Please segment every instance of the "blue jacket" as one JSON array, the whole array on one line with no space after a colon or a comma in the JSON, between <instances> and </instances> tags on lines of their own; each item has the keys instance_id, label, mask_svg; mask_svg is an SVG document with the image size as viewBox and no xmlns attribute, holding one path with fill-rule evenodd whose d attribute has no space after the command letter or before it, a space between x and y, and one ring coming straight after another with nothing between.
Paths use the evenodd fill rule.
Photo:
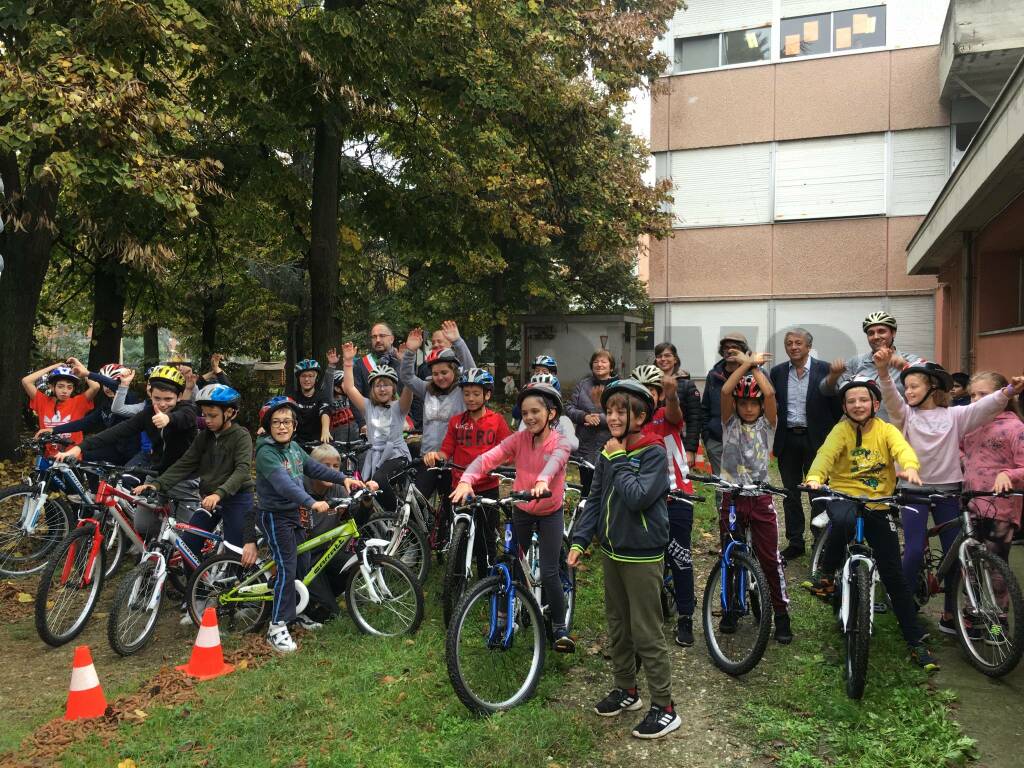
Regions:
<instances>
[{"instance_id":1,"label":"blue jacket","mask_svg":"<svg viewBox=\"0 0 1024 768\"><path fill-rule=\"evenodd\" d=\"M833 427L842 415L838 397L823 394L820 389L820 384L828 375L830 367L828 363L809 357L809 377L806 401L807 433L811 443L812 450L817 451ZM788 422L788 383L790 362L788 360L771 368L770 379L776 393L778 419L773 450L777 458L785 452Z\"/></svg>"}]
</instances>

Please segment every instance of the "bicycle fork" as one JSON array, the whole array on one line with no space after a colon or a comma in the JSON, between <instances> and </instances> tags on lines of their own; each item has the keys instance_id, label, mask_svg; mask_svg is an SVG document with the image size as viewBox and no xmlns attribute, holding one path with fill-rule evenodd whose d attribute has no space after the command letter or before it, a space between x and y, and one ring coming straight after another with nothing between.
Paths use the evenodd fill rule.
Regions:
<instances>
[{"instance_id":1,"label":"bicycle fork","mask_svg":"<svg viewBox=\"0 0 1024 768\"><path fill-rule=\"evenodd\" d=\"M746 585L747 575L745 570L739 571L738 598L738 606L730 606L728 579L732 550L739 543L733 540L727 544L720 560L720 598L723 611L737 610L741 612L746 612Z\"/></svg>"},{"instance_id":2,"label":"bicycle fork","mask_svg":"<svg viewBox=\"0 0 1024 768\"><path fill-rule=\"evenodd\" d=\"M511 572L506 563L501 563L497 566L499 582L499 590L490 597L490 629L487 642L489 648L493 648L499 646L506 650L511 646L512 641L515 591L513 586ZM499 600L503 601L505 612L505 626L499 639L498 613L499 609Z\"/></svg>"},{"instance_id":3,"label":"bicycle fork","mask_svg":"<svg viewBox=\"0 0 1024 768\"><path fill-rule=\"evenodd\" d=\"M862 561L866 563L871 580L871 586L872 606L874 601L875 587L879 579L877 570L872 559L864 555L858 554L853 554L844 562L842 581L843 587L841 596L840 617L844 632L849 631L851 595L851 577L854 562ZM869 632L873 634L874 610L869 611Z\"/></svg>"},{"instance_id":4,"label":"bicycle fork","mask_svg":"<svg viewBox=\"0 0 1024 768\"><path fill-rule=\"evenodd\" d=\"M19 525L20 530L26 535L32 535L37 527L47 500L47 495L44 488L40 487L35 495L31 495L23 502Z\"/></svg>"}]
</instances>

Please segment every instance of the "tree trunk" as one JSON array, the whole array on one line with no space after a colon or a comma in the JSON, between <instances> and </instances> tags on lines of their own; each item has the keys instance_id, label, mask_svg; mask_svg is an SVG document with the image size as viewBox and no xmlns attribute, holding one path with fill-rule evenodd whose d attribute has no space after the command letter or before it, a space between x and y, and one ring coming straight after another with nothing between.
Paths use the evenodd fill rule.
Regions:
<instances>
[{"instance_id":1,"label":"tree trunk","mask_svg":"<svg viewBox=\"0 0 1024 768\"><path fill-rule=\"evenodd\" d=\"M125 281L123 275L123 268L113 256L97 257L94 278L92 331L88 364L90 370L95 371L107 363L120 361L125 299Z\"/></svg>"},{"instance_id":2,"label":"tree trunk","mask_svg":"<svg viewBox=\"0 0 1024 768\"><path fill-rule=\"evenodd\" d=\"M203 362L200 367L204 366L214 352L218 351L216 344L218 319L218 309L220 302L220 290L214 297L206 297L203 301L201 335L201 358Z\"/></svg>"},{"instance_id":3,"label":"tree trunk","mask_svg":"<svg viewBox=\"0 0 1024 768\"><path fill-rule=\"evenodd\" d=\"M341 141L328 104L325 108L316 129L314 152L311 218L311 241L308 263L310 281L312 356L317 359L324 359L328 348L338 345L341 331L338 316L337 298L339 278L338 220L339 170ZM328 1L325 8L331 11L333 3Z\"/></svg>"},{"instance_id":4,"label":"tree trunk","mask_svg":"<svg viewBox=\"0 0 1024 768\"><path fill-rule=\"evenodd\" d=\"M159 350L159 325L155 324L145 324L143 331L143 345L144 365L146 369L151 367L157 365L160 359Z\"/></svg>"},{"instance_id":5,"label":"tree trunk","mask_svg":"<svg viewBox=\"0 0 1024 768\"><path fill-rule=\"evenodd\" d=\"M502 324L495 324L491 329L491 337L490 341L493 348L494 360L495 398L504 400L504 389L503 380L508 373L507 356L507 327Z\"/></svg>"}]
</instances>

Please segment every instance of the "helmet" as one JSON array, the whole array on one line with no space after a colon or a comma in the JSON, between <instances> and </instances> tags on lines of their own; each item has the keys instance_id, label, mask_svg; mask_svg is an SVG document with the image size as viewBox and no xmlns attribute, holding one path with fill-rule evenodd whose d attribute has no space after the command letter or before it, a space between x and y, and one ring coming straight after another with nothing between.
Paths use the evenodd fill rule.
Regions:
<instances>
[{"instance_id":1,"label":"helmet","mask_svg":"<svg viewBox=\"0 0 1024 768\"><path fill-rule=\"evenodd\" d=\"M203 387L197 394L194 401L196 405L200 405L220 406L224 408L239 408L241 403L241 395L236 390L229 386L221 384L212 384Z\"/></svg>"},{"instance_id":2,"label":"helmet","mask_svg":"<svg viewBox=\"0 0 1024 768\"><path fill-rule=\"evenodd\" d=\"M342 383L344 379L344 370L335 370L333 374L333 385L336 387Z\"/></svg>"},{"instance_id":3,"label":"helmet","mask_svg":"<svg viewBox=\"0 0 1024 768\"><path fill-rule=\"evenodd\" d=\"M466 371L461 377L458 386L463 387L469 385L475 385L483 387L487 391L493 391L494 385L494 379L491 373L484 369L474 367Z\"/></svg>"},{"instance_id":4,"label":"helmet","mask_svg":"<svg viewBox=\"0 0 1024 768\"><path fill-rule=\"evenodd\" d=\"M148 378L149 383L160 382L166 383L172 385L180 394L185 388L185 377L178 369L169 365L158 365L152 369Z\"/></svg>"},{"instance_id":5,"label":"helmet","mask_svg":"<svg viewBox=\"0 0 1024 768\"><path fill-rule=\"evenodd\" d=\"M61 379L69 381L76 385L80 381L79 377L75 375L70 367L62 365L52 370L47 376L47 382L54 383Z\"/></svg>"},{"instance_id":6,"label":"helmet","mask_svg":"<svg viewBox=\"0 0 1024 768\"><path fill-rule=\"evenodd\" d=\"M635 379L622 379L614 381L606 386L601 396L601 405L604 410L611 396L615 394L624 394L638 398L643 404L647 413L647 420L651 419L656 409L656 404L653 397L645 384Z\"/></svg>"},{"instance_id":7,"label":"helmet","mask_svg":"<svg viewBox=\"0 0 1024 768\"><path fill-rule=\"evenodd\" d=\"M530 383L536 383L545 384L551 386L560 393L560 383L558 378L556 375L548 373L543 373L539 374L535 374L531 376Z\"/></svg>"},{"instance_id":8,"label":"helmet","mask_svg":"<svg viewBox=\"0 0 1024 768\"><path fill-rule=\"evenodd\" d=\"M108 378L115 379L120 379L120 377L128 373L128 369L118 363L110 363L112 364L107 364L100 368L99 374Z\"/></svg>"},{"instance_id":9,"label":"helmet","mask_svg":"<svg viewBox=\"0 0 1024 768\"><path fill-rule=\"evenodd\" d=\"M866 388L871 392L873 399L880 402L882 398L881 391L877 382L873 379L867 377L859 376L846 382L840 389L838 394L842 402L845 398L845 395L849 390L860 387Z\"/></svg>"},{"instance_id":10,"label":"helmet","mask_svg":"<svg viewBox=\"0 0 1024 768\"><path fill-rule=\"evenodd\" d=\"M539 355L534 360L531 367L538 367L538 366L546 368L553 373L557 373L557 362L552 356L546 355Z\"/></svg>"},{"instance_id":11,"label":"helmet","mask_svg":"<svg viewBox=\"0 0 1024 768\"><path fill-rule=\"evenodd\" d=\"M953 376L940 365L936 363L920 360L904 368L900 375L901 383L905 383L907 375L916 373L925 375L935 383L938 389L945 391L951 390L953 385Z\"/></svg>"},{"instance_id":12,"label":"helmet","mask_svg":"<svg viewBox=\"0 0 1024 768\"><path fill-rule=\"evenodd\" d=\"M882 325L890 327L893 331L897 331L897 321L891 314L885 311L875 311L866 316L862 323L862 329L865 334L870 326L877 325Z\"/></svg>"},{"instance_id":13,"label":"helmet","mask_svg":"<svg viewBox=\"0 0 1024 768\"><path fill-rule=\"evenodd\" d=\"M307 371L313 371L319 375L320 370L320 366L318 361L314 359L304 359L297 362L294 369L295 376Z\"/></svg>"},{"instance_id":14,"label":"helmet","mask_svg":"<svg viewBox=\"0 0 1024 768\"><path fill-rule=\"evenodd\" d=\"M425 358L425 363L432 368L435 364L444 363L451 363L457 370L461 367L457 356L453 350L449 348L432 350Z\"/></svg>"},{"instance_id":15,"label":"helmet","mask_svg":"<svg viewBox=\"0 0 1024 768\"><path fill-rule=\"evenodd\" d=\"M561 417L563 410L563 405L560 393L552 384L547 382L532 381L521 389L517 397L517 407L521 409L522 403L526 397L535 396L541 396L556 412L556 418Z\"/></svg>"},{"instance_id":16,"label":"helmet","mask_svg":"<svg viewBox=\"0 0 1024 768\"><path fill-rule=\"evenodd\" d=\"M662 387L663 372L657 366L650 364L642 365L635 368L632 373L632 378L646 387Z\"/></svg>"},{"instance_id":17,"label":"helmet","mask_svg":"<svg viewBox=\"0 0 1024 768\"><path fill-rule=\"evenodd\" d=\"M375 380L382 377L390 379L397 385L399 381L398 375L394 368L387 365L377 366L369 372L367 379L368 385L372 385Z\"/></svg>"},{"instance_id":18,"label":"helmet","mask_svg":"<svg viewBox=\"0 0 1024 768\"><path fill-rule=\"evenodd\" d=\"M273 413L285 407L289 408L292 412L295 419L298 419L299 410L297 405L292 398L284 395L279 395L269 399L261 408L259 412L259 421L264 430L269 433L270 429L270 423Z\"/></svg>"},{"instance_id":19,"label":"helmet","mask_svg":"<svg viewBox=\"0 0 1024 768\"><path fill-rule=\"evenodd\" d=\"M746 375L741 378L734 389L733 396L737 398L750 398L763 399L765 396L753 375Z\"/></svg>"}]
</instances>

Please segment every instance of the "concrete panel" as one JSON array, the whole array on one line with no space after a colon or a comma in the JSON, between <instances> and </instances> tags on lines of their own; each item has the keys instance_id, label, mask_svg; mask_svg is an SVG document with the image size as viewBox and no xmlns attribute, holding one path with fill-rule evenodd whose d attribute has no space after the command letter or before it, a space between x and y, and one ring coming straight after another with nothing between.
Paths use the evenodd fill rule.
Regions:
<instances>
[{"instance_id":1,"label":"concrete panel","mask_svg":"<svg viewBox=\"0 0 1024 768\"><path fill-rule=\"evenodd\" d=\"M670 104L668 139L670 149L687 149L700 147L723 146L771 141L773 137L773 66L754 66L749 67L673 77Z\"/></svg>"},{"instance_id":2,"label":"concrete panel","mask_svg":"<svg viewBox=\"0 0 1024 768\"><path fill-rule=\"evenodd\" d=\"M930 275L908 275L906 271L906 248L924 217L920 216L908 216L888 218L887 289L891 291L934 289L937 283L935 277Z\"/></svg>"},{"instance_id":3,"label":"concrete panel","mask_svg":"<svg viewBox=\"0 0 1024 768\"><path fill-rule=\"evenodd\" d=\"M939 45L893 51L891 55L890 130L900 130L949 125L948 109L936 96L935 84L938 80Z\"/></svg>"},{"instance_id":4,"label":"concrete panel","mask_svg":"<svg viewBox=\"0 0 1024 768\"><path fill-rule=\"evenodd\" d=\"M879 52L783 63L772 68L775 72L775 139L781 140L887 131L889 126L890 78L890 52ZM934 89L929 89L929 95L934 98Z\"/></svg>"},{"instance_id":5,"label":"concrete panel","mask_svg":"<svg viewBox=\"0 0 1024 768\"><path fill-rule=\"evenodd\" d=\"M667 297L667 288L666 273L668 249L668 240L651 240L648 261L648 295L653 299Z\"/></svg>"},{"instance_id":6,"label":"concrete panel","mask_svg":"<svg viewBox=\"0 0 1024 768\"><path fill-rule=\"evenodd\" d=\"M699 298L723 296L751 297L770 294L771 225L756 226L675 230L669 243L667 275L668 295L672 297Z\"/></svg>"},{"instance_id":7,"label":"concrete panel","mask_svg":"<svg viewBox=\"0 0 1024 768\"><path fill-rule=\"evenodd\" d=\"M1024 331L1015 331L983 336L975 336L975 357L971 372L987 370L992 370L1000 372L1007 376L1019 375L1020 367L1020 350L1024 348Z\"/></svg>"},{"instance_id":8,"label":"concrete panel","mask_svg":"<svg viewBox=\"0 0 1024 768\"><path fill-rule=\"evenodd\" d=\"M670 97L671 87L671 78L659 78L652 89L651 98L650 148L652 152L658 152L668 150Z\"/></svg>"},{"instance_id":9,"label":"concrete panel","mask_svg":"<svg viewBox=\"0 0 1024 768\"><path fill-rule=\"evenodd\" d=\"M885 218L829 220L774 225L773 265L771 284L773 295L816 294L830 294L853 295L865 293L883 294L886 288L887 222Z\"/></svg>"}]
</instances>

